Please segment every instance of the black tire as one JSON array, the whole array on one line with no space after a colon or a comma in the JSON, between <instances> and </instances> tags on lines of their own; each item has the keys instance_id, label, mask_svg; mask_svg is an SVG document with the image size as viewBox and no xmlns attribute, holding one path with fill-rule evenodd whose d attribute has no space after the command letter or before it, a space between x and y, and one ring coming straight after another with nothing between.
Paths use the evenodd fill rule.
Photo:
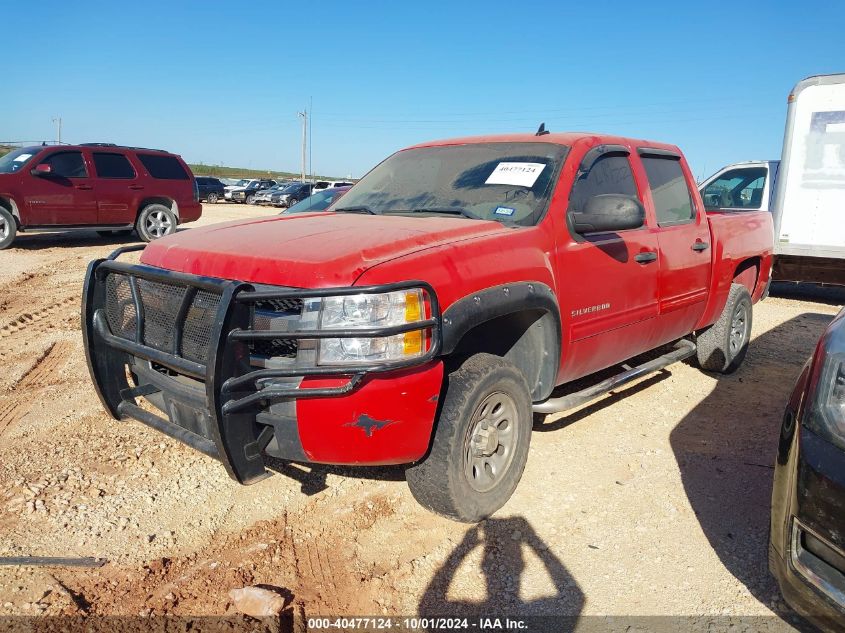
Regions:
<instances>
[{"instance_id":1,"label":"black tire","mask_svg":"<svg viewBox=\"0 0 845 633\"><path fill-rule=\"evenodd\" d=\"M125 237L130 235L134 231L131 229L125 229L123 230L107 230L97 231L97 234L103 237Z\"/></svg>"},{"instance_id":2,"label":"black tire","mask_svg":"<svg viewBox=\"0 0 845 633\"><path fill-rule=\"evenodd\" d=\"M500 357L488 354L475 354L447 376L445 392L430 451L425 458L407 469L406 478L412 494L421 505L439 514L458 521L473 523L490 516L507 502L516 488L526 464L532 429L532 405L528 385L522 373L514 366Z\"/></svg>"},{"instance_id":3,"label":"black tire","mask_svg":"<svg viewBox=\"0 0 845 633\"><path fill-rule=\"evenodd\" d=\"M752 306L751 297L745 285L733 283L731 287L725 307L719 319L708 329L698 335L696 340L698 364L704 370L725 374L731 373L738 368L746 356L752 328Z\"/></svg>"},{"instance_id":4,"label":"black tire","mask_svg":"<svg viewBox=\"0 0 845 633\"><path fill-rule=\"evenodd\" d=\"M178 223L175 214L167 207L161 204L150 204L143 208L138 217L136 224L136 229L141 240L148 242L173 233L176 229Z\"/></svg>"},{"instance_id":5,"label":"black tire","mask_svg":"<svg viewBox=\"0 0 845 633\"><path fill-rule=\"evenodd\" d=\"M16 238L17 228L17 222L14 216L5 207L0 207L0 250L10 247Z\"/></svg>"},{"instance_id":6,"label":"black tire","mask_svg":"<svg viewBox=\"0 0 845 633\"><path fill-rule=\"evenodd\" d=\"M210 204L215 204L217 203L219 198L218 194L211 192L213 193L209 193L206 199L206 202Z\"/></svg>"},{"instance_id":7,"label":"black tire","mask_svg":"<svg viewBox=\"0 0 845 633\"><path fill-rule=\"evenodd\" d=\"M254 205L255 203L255 195L253 194L249 194L246 199L246 203L250 205Z\"/></svg>"}]
</instances>

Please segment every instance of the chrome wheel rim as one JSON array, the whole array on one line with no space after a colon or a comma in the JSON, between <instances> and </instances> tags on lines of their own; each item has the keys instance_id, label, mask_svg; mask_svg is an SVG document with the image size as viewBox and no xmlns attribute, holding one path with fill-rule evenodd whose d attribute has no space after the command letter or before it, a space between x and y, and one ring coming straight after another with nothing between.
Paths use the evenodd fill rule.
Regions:
<instances>
[{"instance_id":1,"label":"chrome wheel rim","mask_svg":"<svg viewBox=\"0 0 845 633\"><path fill-rule=\"evenodd\" d=\"M502 479L508 471L513 461L517 440L517 429L518 417L516 405L512 397L504 392L494 392L486 397L476 409L473 415L465 442L464 455L464 470L468 483L476 492L487 492L493 489Z\"/></svg>"},{"instance_id":2,"label":"chrome wheel rim","mask_svg":"<svg viewBox=\"0 0 845 633\"><path fill-rule=\"evenodd\" d=\"M216 203L217 199L217 195L215 194L210 194L208 197L207 201L210 203Z\"/></svg>"},{"instance_id":3,"label":"chrome wheel rim","mask_svg":"<svg viewBox=\"0 0 845 633\"><path fill-rule=\"evenodd\" d=\"M740 303L735 309L732 317L730 334L729 339L729 345L732 356L735 356L745 343L747 338L748 322L748 310L745 303Z\"/></svg>"},{"instance_id":4,"label":"chrome wheel rim","mask_svg":"<svg viewBox=\"0 0 845 633\"><path fill-rule=\"evenodd\" d=\"M173 227L172 221L164 211L156 211L149 214L145 222L145 228L150 235L157 238L167 235L172 231Z\"/></svg>"},{"instance_id":5,"label":"chrome wheel rim","mask_svg":"<svg viewBox=\"0 0 845 633\"><path fill-rule=\"evenodd\" d=\"M8 222L5 217L0 217L0 241L5 240L8 236L10 232L10 227Z\"/></svg>"}]
</instances>

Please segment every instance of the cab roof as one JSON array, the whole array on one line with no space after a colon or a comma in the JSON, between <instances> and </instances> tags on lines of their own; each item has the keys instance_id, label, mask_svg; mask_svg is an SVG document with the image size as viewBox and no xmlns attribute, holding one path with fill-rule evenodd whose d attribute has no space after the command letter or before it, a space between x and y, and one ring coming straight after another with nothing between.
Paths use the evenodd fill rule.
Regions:
<instances>
[{"instance_id":1,"label":"cab roof","mask_svg":"<svg viewBox=\"0 0 845 633\"><path fill-rule=\"evenodd\" d=\"M681 153L677 146L661 142L588 132L563 132L561 133L549 133L539 136L533 133L524 133L474 136L431 141L417 144L405 149L413 149L440 146L505 142L516 143L551 143L571 147L581 142L587 142L591 144L608 144L629 145L635 147L647 147L655 149L662 149L672 152Z\"/></svg>"}]
</instances>

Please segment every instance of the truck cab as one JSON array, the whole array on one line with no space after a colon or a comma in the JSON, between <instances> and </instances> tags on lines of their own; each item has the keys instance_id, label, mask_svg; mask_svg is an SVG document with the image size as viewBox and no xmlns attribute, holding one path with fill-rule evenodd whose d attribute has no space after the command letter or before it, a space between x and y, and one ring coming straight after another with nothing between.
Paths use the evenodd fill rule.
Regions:
<instances>
[{"instance_id":1,"label":"truck cab","mask_svg":"<svg viewBox=\"0 0 845 633\"><path fill-rule=\"evenodd\" d=\"M708 211L741 211L746 210L771 211L780 161L776 160L767 161L750 161L728 165L708 178L699 185L699 191L705 207Z\"/></svg>"}]
</instances>

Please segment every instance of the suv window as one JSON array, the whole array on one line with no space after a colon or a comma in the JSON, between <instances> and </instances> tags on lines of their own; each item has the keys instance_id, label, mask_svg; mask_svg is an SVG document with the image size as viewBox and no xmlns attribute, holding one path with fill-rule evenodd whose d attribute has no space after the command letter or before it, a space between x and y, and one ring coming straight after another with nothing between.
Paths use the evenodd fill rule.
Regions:
<instances>
[{"instance_id":1,"label":"suv window","mask_svg":"<svg viewBox=\"0 0 845 633\"><path fill-rule=\"evenodd\" d=\"M128 160L124 155L115 153L107 153L93 152L93 159L98 178L115 179L133 179L136 175L134 169Z\"/></svg>"},{"instance_id":2,"label":"suv window","mask_svg":"<svg viewBox=\"0 0 845 633\"><path fill-rule=\"evenodd\" d=\"M612 154L606 154L595 161L587 173L580 174L574 185L570 197L569 212L583 212L589 199L599 194L618 194L630 196L639 199L637 189L628 157L624 155Z\"/></svg>"},{"instance_id":3,"label":"suv window","mask_svg":"<svg viewBox=\"0 0 845 633\"><path fill-rule=\"evenodd\" d=\"M690 193L679 160L672 158L644 157L642 159L647 175L654 203L657 221L659 226L666 226L688 222L695 218L695 212Z\"/></svg>"},{"instance_id":4,"label":"suv window","mask_svg":"<svg viewBox=\"0 0 845 633\"><path fill-rule=\"evenodd\" d=\"M138 153L138 158L153 178L159 179L180 180L190 180L188 175L180 163L175 157L164 155L144 154Z\"/></svg>"},{"instance_id":5,"label":"suv window","mask_svg":"<svg viewBox=\"0 0 845 633\"><path fill-rule=\"evenodd\" d=\"M47 164L51 166L51 175L59 177L70 178L86 178L88 174L83 158L82 153L78 151L67 151L52 154L42 160L40 164Z\"/></svg>"},{"instance_id":6,"label":"suv window","mask_svg":"<svg viewBox=\"0 0 845 633\"><path fill-rule=\"evenodd\" d=\"M748 167L729 170L707 186L702 193L706 209L733 208L760 209L767 173L767 167Z\"/></svg>"}]
</instances>

